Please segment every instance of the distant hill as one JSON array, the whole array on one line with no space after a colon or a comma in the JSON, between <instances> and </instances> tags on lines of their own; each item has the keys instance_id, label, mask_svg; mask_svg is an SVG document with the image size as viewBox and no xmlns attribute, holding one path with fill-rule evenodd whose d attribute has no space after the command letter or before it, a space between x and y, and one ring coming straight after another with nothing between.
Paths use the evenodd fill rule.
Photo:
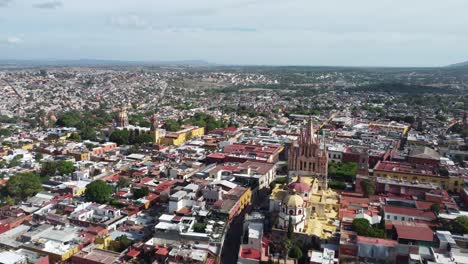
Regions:
<instances>
[{"instance_id":1,"label":"distant hill","mask_svg":"<svg viewBox=\"0 0 468 264\"><path fill-rule=\"evenodd\" d=\"M454 64L448 65L448 67L468 67L468 61L463 62Z\"/></svg>"},{"instance_id":2,"label":"distant hill","mask_svg":"<svg viewBox=\"0 0 468 264\"><path fill-rule=\"evenodd\" d=\"M30 66L150 66L155 65L159 66L168 65L188 65L201 66L214 65L210 63L202 60L193 60L171 61L132 61L110 60L89 59L67 60L0 60L0 65L7 65Z\"/></svg>"}]
</instances>

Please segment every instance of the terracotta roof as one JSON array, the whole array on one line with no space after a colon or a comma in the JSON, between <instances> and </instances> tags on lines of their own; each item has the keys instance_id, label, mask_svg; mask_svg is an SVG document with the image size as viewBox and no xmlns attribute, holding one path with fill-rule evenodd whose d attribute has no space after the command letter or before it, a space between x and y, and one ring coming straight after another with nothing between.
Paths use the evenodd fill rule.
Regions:
<instances>
[{"instance_id":1,"label":"terracotta roof","mask_svg":"<svg viewBox=\"0 0 468 264\"><path fill-rule=\"evenodd\" d=\"M241 257L244 258L249 259L253 259L260 260L261 255L261 251L256 249L250 248L243 248L241 252Z\"/></svg>"},{"instance_id":2,"label":"terracotta roof","mask_svg":"<svg viewBox=\"0 0 468 264\"><path fill-rule=\"evenodd\" d=\"M434 213L430 211L425 211L418 209L413 208L399 207L387 205L383 207L384 212L387 213L404 215L418 217L426 218L435 219L436 217Z\"/></svg>"},{"instance_id":3,"label":"terracotta roof","mask_svg":"<svg viewBox=\"0 0 468 264\"><path fill-rule=\"evenodd\" d=\"M156 255L163 256L167 256L169 252L169 250L168 249L164 247L161 247L157 249L156 254Z\"/></svg>"},{"instance_id":4,"label":"terracotta roof","mask_svg":"<svg viewBox=\"0 0 468 264\"><path fill-rule=\"evenodd\" d=\"M398 238L399 239L404 239L422 241L427 241L432 242L434 239L434 235L432 230L426 225L419 225L417 226L413 225L395 224L394 227L395 227Z\"/></svg>"},{"instance_id":5,"label":"terracotta roof","mask_svg":"<svg viewBox=\"0 0 468 264\"><path fill-rule=\"evenodd\" d=\"M137 257L140 253L140 251L133 249L131 249L127 254L127 256L132 257L132 258Z\"/></svg>"},{"instance_id":6,"label":"terracotta roof","mask_svg":"<svg viewBox=\"0 0 468 264\"><path fill-rule=\"evenodd\" d=\"M390 246L394 247L395 246L399 243L398 242L394 240L385 239L375 238L369 237L357 236L357 241L358 243L369 244L381 245Z\"/></svg>"}]
</instances>

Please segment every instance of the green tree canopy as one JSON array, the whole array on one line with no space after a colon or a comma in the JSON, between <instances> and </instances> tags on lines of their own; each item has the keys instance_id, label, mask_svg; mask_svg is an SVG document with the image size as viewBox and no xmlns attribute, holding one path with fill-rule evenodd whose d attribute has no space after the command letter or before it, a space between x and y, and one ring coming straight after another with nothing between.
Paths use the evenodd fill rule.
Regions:
<instances>
[{"instance_id":1,"label":"green tree canopy","mask_svg":"<svg viewBox=\"0 0 468 264\"><path fill-rule=\"evenodd\" d=\"M55 176L56 171L57 169L57 165L55 161L48 161L43 163L42 164L40 174L41 177Z\"/></svg>"},{"instance_id":2,"label":"green tree canopy","mask_svg":"<svg viewBox=\"0 0 468 264\"><path fill-rule=\"evenodd\" d=\"M147 196L149 193L149 188L147 187L141 187L139 188L133 188L132 191L134 199L138 199Z\"/></svg>"},{"instance_id":3,"label":"green tree canopy","mask_svg":"<svg viewBox=\"0 0 468 264\"><path fill-rule=\"evenodd\" d=\"M439 204L432 204L430 208L431 208L431 211L435 213L437 216L439 213L441 208Z\"/></svg>"},{"instance_id":4,"label":"green tree canopy","mask_svg":"<svg viewBox=\"0 0 468 264\"><path fill-rule=\"evenodd\" d=\"M360 236L364 236L380 238L385 238L385 231L382 229L376 227L372 227L367 219L359 218L355 218L352 223L354 229Z\"/></svg>"},{"instance_id":5,"label":"green tree canopy","mask_svg":"<svg viewBox=\"0 0 468 264\"><path fill-rule=\"evenodd\" d=\"M345 162L341 163L329 163L328 166L328 175L332 178L339 181L353 182L357 173L357 164L354 162Z\"/></svg>"},{"instance_id":6,"label":"green tree canopy","mask_svg":"<svg viewBox=\"0 0 468 264\"><path fill-rule=\"evenodd\" d=\"M96 130L93 128L89 126L85 126L81 129L80 134L81 139L85 140L89 140L93 141L96 140L97 136Z\"/></svg>"},{"instance_id":7,"label":"green tree canopy","mask_svg":"<svg viewBox=\"0 0 468 264\"><path fill-rule=\"evenodd\" d=\"M154 139L152 135L148 134L141 134L136 137L133 143L138 144L153 143Z\"/></svg>"},{"instance_id":8,"label":"green tree canopy","mask_svg":"<svg viewBox=\"0 0 468 264\"><path fill-rule=\"evenodd\" d=\"M8 129L0 129L0 137L7 137L11 136L12 132Z\"/></svg>"},{"instance_id":9,"label":"green tree canopy","mask_svg":"<svg viewBox=\"0 0 468 264\"><path fill-rule=\"evenodd\" d=\"M61 175L69 175L73 173L74 171L74 163L71 161L58 161L56 166L57 168L58 173Z\"/></svg>"},{"instance_id":10,"label":"green tree canopy","mask_svg":"<svg viewBox=\"0 0 468 264\"><path fill-rule=\"evenodd\" d=\"M40 178L37 174L31 173L18 173L10 178L7 184L6 189L9 195L19 200L24 200L34 195L43 190L41 183Z\"/></svg>"},{"instance_id":11,"label":"green tree canopy","mask_svg":"<svg viewBox=\"0 0 468 264\"><path fill-rule=\"evenodd\" d=\"M298 246L294 245L289 251L288 257L289 255L289 257L294 259L298 259L302 258L303 254L302 251Z\"/></svg>"},{"instance_id":12,"label":"green tree canopy","mask_svg":"<svg viewBox=\"0 0 468 264\"><path fill-rule=\"evenodd\" d=\"M75 133L71 133L69 137L70 140L79 141L81 140L81 137L78 133L74 132Z\"/></svg>"},{"instance_id":13,"label":"green tree canopy","mask_svg":"<svg viewBox=\"0 0 468 264\"><path fill-rule=\"evenodd\" d=\"M168 131L177 131L181 130L182 127L180 123L176 120L172 119L167 119L162 127L162 128L167 130Z\"/></svg>"},{"instance_id":14,"label":"green tree canopy","mask_svg":"<svg viewBox=\"0 0 468 264\"><path fill-rule=\"evenodd\" d=\"M43 177L55 176L56 174L63 175L69 175L73 173L74 171L74 163L71 161L67 161L64 160L60 161L49 161L42 163L41 171L40 172L40 176Z\"/></svg>"},{"instance_id":15,"label":"green tree canopy","mask_svg":"<svg viewBox=\"0 0 468 264\"><path fill-rule=\"evenodd\" d=\"M39 152L35 153L34 159L38 162L42 160L43 158L43 154Z\"/></svg>"},{"instance_id":16,"label":"green tree canopy","mask_svg":"<svg viewBox=\"0 0 468 264\"><path fill-rule=\"evenodd\" d=\"M102 204L108 202L113 192L113 188L102 180L96 180L87 185L86 188L84 195L87 201L95 202L98 203Z\"/></svg>"},{"instance_id":17,"label":"green tree canopy","mask_svg":"<svg viewBox=\"0 0 468 264\"><path fill-rule=\"evenodd\" d=\"M127 130L117 130L111 133L109 140L112 142L114 142L118 144L119 145L125 145L129 144L130 134L131 133Z\"/></svg>"},{"instance_id":18,"label":"green tree canopy","mask_svg":"<svg viewBox=\"0 0 468 264\"><path fill-rule=\"evenodd\" d=\"M375 192L375 183L372 181L368 179L362 180L360 184L363 191L365 197L368 197L374 194Z\"/></svg>"},{"instance_id":19,"label":"green tree canopy","mask_svg":"<svg viewBox=\"0 0 468 264\"><path fill-rule=\"evenodd\" d=\"M204 223L195 223L193 226L194 231L198 233L205 233L206 227L207 225Z\"/></svg>"},{"instance_id":20,"label":"green tree canopy","mask_svg":"<svg viewBox=\"0 0 468 264\"><path fill-rule=\"evenodd\" d=\"M462 217L458 217L454 220L453 221L452 226L452 230L454 233L463 234L467 234L468 232L468 217L466 217L460 216Z\"/></svg>"},{"instance_id":21,"label":"green tree canopy","mask_svg":"<svg viewBox=\"0 0 468 264\"><path fill-rule=\"evenodd\" d=\"M128 187L131 183L132 182L130 178L122 177L120 177L118 182L117 183L117 187L119 188L123 188Z\"/></svg>"}]
</instances>

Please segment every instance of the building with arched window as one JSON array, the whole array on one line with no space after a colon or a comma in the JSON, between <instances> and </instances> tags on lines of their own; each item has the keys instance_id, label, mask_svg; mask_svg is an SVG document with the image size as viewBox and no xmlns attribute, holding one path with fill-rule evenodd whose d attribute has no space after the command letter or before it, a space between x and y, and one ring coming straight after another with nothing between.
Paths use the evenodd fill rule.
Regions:
<instances>
[{"instance_id":1,"label":"building with arched window","mask_svg":"<svg viewBox=\"0 0 468 264\"><path fill-rule=\"evenodd\" d=\"M270 212L275 219L274 229L281 231L287 231L290 223L293 227L294 232L300 235L326 239L333 235L337 228L335 223L338 218L339 204L339 196L334 190L321 188L322 184L320 178L299 176L293 179L293 182L287 185L281 185L277 184L273 190L269 200Z\"/></svg>"}]
</instances>

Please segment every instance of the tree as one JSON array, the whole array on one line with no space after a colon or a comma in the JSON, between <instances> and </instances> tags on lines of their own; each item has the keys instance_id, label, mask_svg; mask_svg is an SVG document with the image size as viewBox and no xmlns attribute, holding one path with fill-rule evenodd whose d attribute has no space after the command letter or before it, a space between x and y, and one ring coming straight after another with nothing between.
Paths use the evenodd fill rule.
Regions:
<instances>
[{"instance_id":1,"label":"tree","mask_svg":"<svg viewBox=\"0 0 468 264\"><path fill-rule=\"evenodd\" d=\"M153 143L154 140L152 135L148 134L140 134L142 135L138 135L132 143L138 144Z\"/></svg>"},{"instance_id":2,"label":"tree","mask_svg":"<svg viewBox=\"0 0 468 264\"><path fill-rule=\"evenodd\" d=\"M431 208L431 211L435 213L437 216L439 213L441 208L439 204L432 204L430 208Z\"/></svg>"},{"instance_id":3,"label":"tree","mask_svg":"<svg viewBox=\"0 0 468 264\"><path fill-rule=\"evenodd\" d=\"M289 216L288 228L287 233L287 238L291 240L292 238L293 240L294 231L294 227L292 223L292 218L293 217Z\"/></svg>"},{"instance_id":4,"label":"tree","mask_svg":"<svg viewBox=\"0 0 468 264\"><path fill-rule=\"evenodd\" d=\"M40 174L41 177L55 176L55 175L57 168L56 162L52 161L48 161L43 163L42 164Z\"/></svg>"},{"instance_id":5,"label":"tree","mask_svg":"<svg viewBox=\"0 0 468 264\"><path fill-rule=\"evenodd\" d=\"M82 128L80 132L80 135L83 140L89 140L93 141L96 140L96 130L94 128L87 126L86 126Z\"/></svg>"},{"instance_id":6,"label":"tree","mask_svg":"<svg viewBox=\"0 0 468 264\"><path fill-rule=\"evenodd\" d=\"M468 232L468 217L460 216L461 217L457 217L454 221L453 219L452 228L452 229L454 233L463 234L467 234Z\"/></svg>"},{"instance_id":7,"label":"tree","mask_svg":"<svg viewBox=\"0 0 468 264\"><path fill-rule=\"evenodd\" d=\"M34 157L34 159L38 162L42 160L43 158L43 154L39 152L37 152Z\"/></svg>"},{"instance_id":8,"label":"tree","mask_svg":"<svg viewBox=\"0 0 468 264\"><path fill-rule=\"evenodd\" d=\"M133 241L126 236L124 235L123 235L116 238L115 241L112 241L110 246L109 247L110 250L117 252L122 252L133 244Z\"/></svg>"},{"instance_id":9,"label":"tree","mask_svg":"<svg viewBox=\"0 0 468 264\"><path fill-rule=\"evenodd\" d=\"M124 177L120 177L117 183L117 187L119 188L123 188L128 187L131 183L131 179Z\"/></svg>"},{"instance_id":10,"label":"tree","mask_svg":"<svg viewBox=\"0 0 468 264\"><path fill-rule=\"evenodd\" d=\"M43 190L41 183L40 178L37 174L31 173L18 173L10 178L7 184L6 189L8 193L11 197L14 197L19 200L23 200L34 195Z\"/></svg>"},{"instance_id":11,"label":"tree","mask_svg":"<svg viewBox=\"0 0 468 264\"><path fill-rule=\"evenodd\" d=\"M58 161L56 166L58 171L60 175L70 175L74 170L74 163L70 161Z\"/></svg>"},{"instance_id":12,"label":"tree","mask_svg":"<svg viewBox=\"0 0 468 264\"><path fill-rule=\"evenodd\" d=\"M438 169L438 173L442 176L446 177L449 176L449 172L447 168L443 167L441 167Z\"/></svg>"},{"instance_id":13,"label":"tree","mask_svg":"<svg viewBox=\"0 0 468 264\"><path fill-rule=\"evenodd\" d=\"M289 257L294 259L298 259L302 258L303 254L301 249L298 246L294 245L289 251Z\"/></svg>"},{"instance_id":14,"label":"tree","mask_svg":"<svg viewBox=\"0 0 468 264\"><path fill-rule=\"evenodd\" d=\"M9 206L15 205L16 201L10 196L7 196L4 201L5 206L6 205L10 205Z\"/></svg>"},{"instance_id":15,"label":"tree","mask_svg":"<svg viewBox=\"0 0 468 264\"><path fill-rule=\"evenodd\" d=\"M283 251L284 263L286 264L286 260L288 256L288 254L293 245L292 241L289 239L284 239L282 245Z\"/></svg>"},{"instance_id":16,"label":"tree","mask_svg":"<svg viewBox=\"0 0 468 264\"><path fill-rule=\"evenodd\" d=\"M125 145L129 143L130 133L129 131L125 130L117 130L111 133L109 140L112 142L114 142L118 144L119 145Z\"/></svg>"},{"instance_id":17,"label":"tree","mask_svg":"<svg viewBox=\"0 0 468 264\"><path fill-rule=\"evenodd\" d=\"M342 190L346 189L346 184L345 182L332 180L330 182L329 180L328 186L333 189L337 189Z\"/></svg>"},{"instance_id":18,"label":"tree","mask_svg":"<svg viewBox=\"0 0 468 264\"><path fill-rule=\"evenodd\" d=\"M12 133L11 132L9 129L0 129L0 137L7 137L11 136Z\"/></svg>"},{"instance_id":19,"label":"tree","mask_svg":"<svg viewBox=\"0 0 468 264\"><path fill-rule=\"evenodd\" d=\"M355 231L360 235L367 235L368 231L369 227L370 229L370 224L368 220L363 218L355 218L352 223L352 225Z\"/></svg>"},{"instance_id":20,"label":"tree","mask_svg":"<svg viewBox=\"0 0 468 264\"><path fill-rule=\"evenodd\" d=\"M149 188L147 187L142 187L140 188L133 188L132 191L134 199L139 199L148 195L149 193Z\"/></svg>"},{"instance_id":21,"label":"tree","mask_svg":"<svg viewBox=\"0 0 468 264\"><path fill-rule=\"evenodd\" d=\"M464 161L464 156L460 154L456 154L454 157L454 161L459 164L462 165Z\"/></svg>"},{"instance_id":22,"label":"tree","mask_svg":"<svg viewBox=\"0 0 468 264\"><path fill-rule=\"evenodd\" d=\"M444 122L448 119L443 115L438 115L437 114L436 119L442 122Z\"/></svg>"},{"instance_id":23,"label":"tree","mask_svg":"<svg viewBox=\"0 0 468 264\"><path fill-rule=\"evenodd\" d=\"M103 204L107 202L110 198L113 192L113 188L102 180L96 180L87 185L85 190L84 197L89 201Z\"/></svg>"},{"instance_id":24,"label":"tree","mask_svg":"<svg viewBox=\"0 0 468 264\"><path fill-rule=\"evenodd\" d=\"M193 226L194 231L198 233L205 233L206 227L207 225L204 223L195 223Z\"/></svg>"},{"instance_id":25,"label":"tree","mask_svg":"<svg viewBox=\"0 0 468 264\"><path fill-rule=\"evenodd\" d=\"M77 133L75 132L70 134L69 139L75 141L79 141L81 140L81 136Z\"/></svg>"},{"instance_id":26,"label":"tree","mask_svg":"<svg viewBox=\"0 0 468 264\"><path fill-rule=\"evenodd\" d=\"M162 128L167 130L168 131L177 131L181 130L181 124L175 120L173 119L167 119L162 127Z\"/></svg>"},{"instance_id":27,"label":"tree","mask_svg":"<svg viewBox=\"0 0 468 264\"><path fill-rule=\"evenodd\" d=\"M16 167L21 165L21 163L22 155L15 155L13 159L12 158L8 164L8 168L11 168Z\"/></svg>"},{"instance_id":28,"label":"tree","mask_svg":"<svg viewBox=\"0 0 468 264\"><path fill-rule=\"evenodd\" d=\"M365 197L368 197L374 194L375 192L375 183L372 181L368 179L362 180L360 184Z\"/></svg>"},{"instance_id":29,"label":"tree","mask_svg":"<svg viewBox=\"0 0 468 264\"><path fill-rule=\"evenodd\" d=\"M352 225L355 231L361 236L366 236L380 238L385 238L385 231L382 229L375 227L371 226L368 220L363 218L355 218L352 223Z\"/></svg>"}]
</instances>

